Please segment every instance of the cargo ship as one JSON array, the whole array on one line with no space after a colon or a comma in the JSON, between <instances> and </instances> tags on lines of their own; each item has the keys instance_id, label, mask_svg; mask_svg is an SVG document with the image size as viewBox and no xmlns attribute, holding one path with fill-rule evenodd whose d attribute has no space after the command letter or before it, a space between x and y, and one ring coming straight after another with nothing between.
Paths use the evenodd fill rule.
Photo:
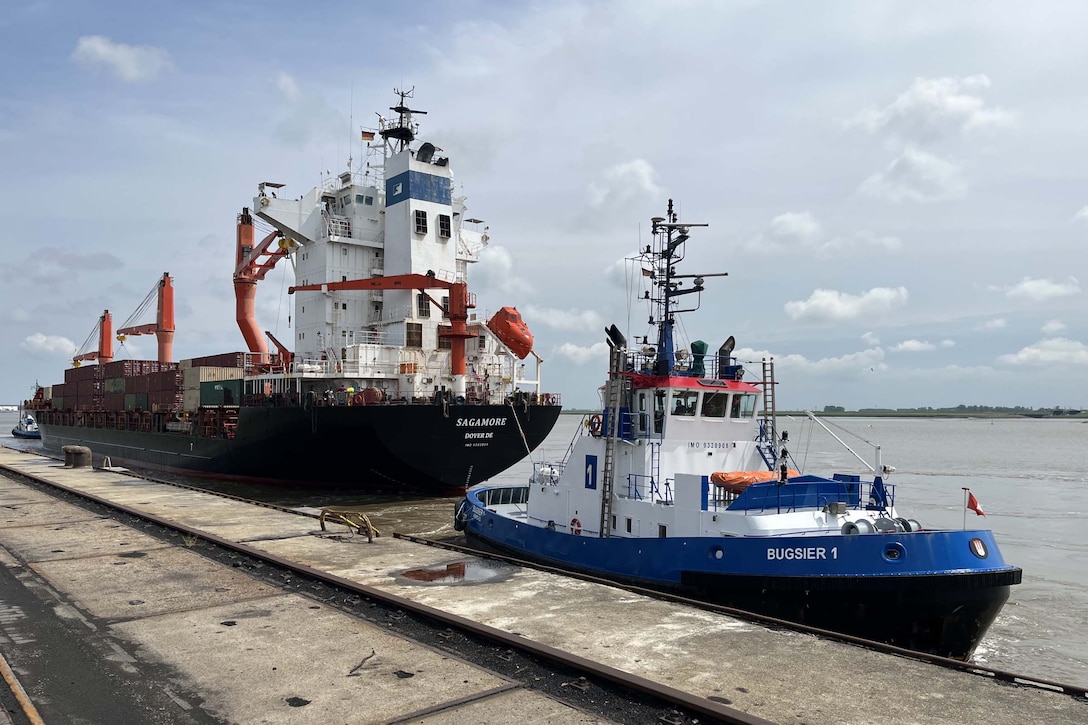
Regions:
<instances>
[{"instance_id":1,"label":"cargo ship","mask_svg":"<svg viewBox=\"0 0 1088 725\"><path fill-rule=\"evenodd\" d=\"M363 163L348 159L347 168L298 197L289 198L282 183L260 182L252 204L237 215L234 281L237 321L247 350L173 361L174 285L168 272L115 335L122 343L128 335L155 334L158 342L157 360L114 360L112 315L105 310L88 339L98 349L78 352L62 383L39 388L26 407L36 415L45 450L57 452L65 445L87 445L98 462L240 481L346 485L365 490L409 490L438 495L458 493L509 468L536 448L551 431L561 410L561 396L541 389L541 358L533 349L533 336L515 307L505 305L492 315L477 315L476 297L467 286L468 269L489 241L488 226L468 216L464 197L455 192L449 158L430 142L417 143L419 111L407 107L413 92L397 91L399 102L358 140ZM257 285L283 259L294 266L292 348L259 327L254 313ZM134 324L157 302L155 323Z\"/></svg>"}]
</instances>

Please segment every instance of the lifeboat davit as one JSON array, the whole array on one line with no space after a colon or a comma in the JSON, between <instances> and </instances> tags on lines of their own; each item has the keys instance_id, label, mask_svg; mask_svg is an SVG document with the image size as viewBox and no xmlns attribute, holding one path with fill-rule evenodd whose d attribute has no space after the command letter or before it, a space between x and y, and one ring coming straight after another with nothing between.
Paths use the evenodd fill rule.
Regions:
<instances>
[{"instance_id":1,"label":"lifeboat davit","mask_svg":"<svg viewBox=\"0 0 1088 725\"><path fill-rule=\"evenodd\" d=\"M527 357L532 350L533 338L532 334L515 307L504 306L487 322L487 327L520 359Z\"/></svg>"}]
</instances>

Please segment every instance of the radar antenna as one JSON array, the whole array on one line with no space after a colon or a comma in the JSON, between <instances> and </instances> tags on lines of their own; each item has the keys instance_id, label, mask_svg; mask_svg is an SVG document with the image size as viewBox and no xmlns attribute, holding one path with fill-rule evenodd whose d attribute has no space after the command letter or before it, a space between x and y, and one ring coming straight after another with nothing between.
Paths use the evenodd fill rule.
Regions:
<instances>
[{"instance_id":1,"label":"radar antenna","mask_svg":"<svg viewBox=\"0 0 1088 725\"><path fill-rule=\"evenodd\" d=\"M418 124L413 122L413 114L426 115L426 111L412 109L406 105L406 99L414 98L414 85L411 89L404 91L395 88L394 93L400 97L399 103L389 109L398 114L395 120L380 119L380 126L379 133L387 142L391 139L396 143L391 150L398 152L405 150L415 138L418 131Z\"/></svg>"}]
</instances>

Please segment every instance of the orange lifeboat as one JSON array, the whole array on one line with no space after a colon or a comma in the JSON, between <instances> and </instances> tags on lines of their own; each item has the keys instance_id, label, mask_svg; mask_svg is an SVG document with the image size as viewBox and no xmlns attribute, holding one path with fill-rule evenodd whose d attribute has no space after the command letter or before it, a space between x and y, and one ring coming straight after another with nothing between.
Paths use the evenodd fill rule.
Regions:
<instances>
[{"instance_id":1,"label":"orange lifeboat","mask_svg":"<svg viewBox=\"0 0 1088 725\"><path fill-rule=\"evenodd\" d=\"M523 359L528 356L532 349L533 339L532 334L515 307L504 306L488 321L487 326L505 345L510 348L519 359Z\"/></svg>"},{"instance_id":2,"label":"orange lifeboat","mask_svg":"<svg viewBox=\"0 0 1088 725\"><path fill-rule=\"evenodd\" d=\"M751 484L777 480L779 472L768 470L763 471L739 471L715 472L710 475L710 481L723 489L739 494ZM786 472L789 477L800 476L798 471L790 469Z\"/></svg>"}]
</instances>

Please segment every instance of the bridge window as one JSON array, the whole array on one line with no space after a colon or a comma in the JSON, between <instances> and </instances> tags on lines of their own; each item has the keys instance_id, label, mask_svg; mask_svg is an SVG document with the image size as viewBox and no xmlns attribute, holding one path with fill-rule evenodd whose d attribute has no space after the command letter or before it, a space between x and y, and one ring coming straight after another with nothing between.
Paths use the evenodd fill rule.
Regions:
<instances>
[{"instance_id":1,"label":"bridge window","mask_svg":"<svg viewBox=\"0 0 1088 725\"><path fill-rule=\"evenodd\" d=\"M425 294L419 293L417 296L417 316L421 318L430 318L430 304L429 300Z\"/></svg>"},{"instance_id":2,"label":"bridge window","mask_svg":"<svg viewBox=\"0 0 1088 725\"><path fill-rule=\"evenodd\" d=\"M753 416L756 408L756 396L751 394L742 396L741 417L744 418L749 418Z\"/></svg>"},{"instance_id":3,"label":"bridge window","mask_svg":"<svg viewBox=\"0 0 1088 725\"><path fill-rule=\"evenodd\" d=\"M422 323L406 323L406 347L422 348Z\"/></svg>"},{"instance_id":4,"label":"bridge window","mask_svg":"<svg viewBox=\"0 0 1088 725\"><path fill-rule=\"evenodd\" d=\"M452 326L439 326L438 330L437 349L440 350L448 350L452 349L452 337L447 335L452 332Z\"/></svg>"},{"instance_id":5,"label":"bridge window","mask_svg":"<svg viewBox=\"0 0 1088 725\"><path fill-rule=\"evenodd\" d=\"M438 214L439 226L439 237L447 239L451 237L451 220L449 215L443 214Z\"/></svg>"},{"instance_id":6,"label":"bridge window","mask_svg":"<svg viewBox=\"0 0 1088 725\"><path fill-rule=\"evenodd\" d=\"M709 418L724 418L728 409L728 400L729 394L722 392L706 392L703 397L702 416Z\"/></svg>"},{"instance_id":7,"label":"bridge window","mask_svg":"<svg viewBox=\"0 0 1088 725\"><path fill-rule=\"evenodd\" d=\"M673 391L671 407L673 416L678 416L693 417L696 412L696 407L699 395L698 391L682 390Z\"/></svg>"},{"instance_id":8,"label":"bridge window","mask_svg":"<svg viewBox=\"0 0 1088 725\"><path fill-rule=\"evenodd\" d=\"M427 234L427 212L424 210L415 210L415 234Z\"/></svg>"}]
</instances>

